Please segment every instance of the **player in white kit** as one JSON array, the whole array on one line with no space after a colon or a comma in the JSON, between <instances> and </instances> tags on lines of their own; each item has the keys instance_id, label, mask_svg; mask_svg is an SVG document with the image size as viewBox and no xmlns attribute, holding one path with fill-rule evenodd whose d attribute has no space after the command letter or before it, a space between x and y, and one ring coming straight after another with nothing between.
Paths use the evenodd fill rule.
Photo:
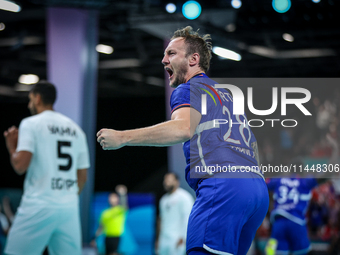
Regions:
<instances>
[{"instance_id":1,"label":"player in white kit","mask_svg":"<svg viewBox=\"0 0 340 255\"><path fill-rule=\"evenodd\" d=\"M160 214L160 231L158 239L158 255L184 255L187 247L185 246L188 220L194 201L189 192L179 187L179 181L178 176L174 173L169 173L164 176L163 186L167 192L161 199L159 204Z\"/></svg>"},{"instance_id":2,"label":"player in white kit","mask_svg":"<svg viewBox=\"0 0 340 255\"><path fill-rule=\"evenodd\" d=\"M4 134L12 166L18 174L26 173L23 196L8 237L5 253L9 255L40 255L47 245L51 255L81 255L81 237L78 198L78 194L82 189L86 181L87 169L90 165L88 148L85 134L79 126L69 118L53 110L53 105L56 98L56 90L53 84L46 82L38 82L29 93L29 108L33 116L23 119L18 129L14 127L9 128Z\"/></svg>"}]
</instances>

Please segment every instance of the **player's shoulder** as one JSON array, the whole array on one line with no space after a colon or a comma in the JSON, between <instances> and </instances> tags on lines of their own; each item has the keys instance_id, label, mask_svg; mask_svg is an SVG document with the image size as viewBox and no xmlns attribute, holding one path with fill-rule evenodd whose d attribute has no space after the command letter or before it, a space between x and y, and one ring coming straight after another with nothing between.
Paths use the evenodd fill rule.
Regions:
<instances>
[{"instance_id":1,"label":"player's shoulder","mask_svg":"<svg viewBox=\"0 0 340 255\"><path fill-rule=\"evenodd\" d=\"M117 209L115 210L122 211L126 211L126 208L125 207L121 205L117 205L115 208Z\"/></svg>"},{"instance_id":2,"label":"player's shoulder","mask_svg":"<svg viewBox=\"0 0 340 255\"><path fill-rule=\"evenodd\" d=\"M103 210L100 214L100 218L105 218L108 213L109 213L111 208L107 208Z\"/></svg>"},{"instance_id":3,"label":"player's shoulder","mask_svg":"<svg viewBox=\"0 0 340 255\"><path fill-rule=\"evenodd\" d=\"M54 112L54 118L59 120L62 121L66 122L77 127L78 127L77 123L67 116L59 112Z\"/></svg>"},{"instance_id":4,"label":"player's shoulder","mask_svg":"<svg viewBox=\"0 0 340 255\"><path fill-rule=\"evenodd\" d=\"M174 100L178 98L186 98L190 99L190 96L194 94L200 93L199 87L194 85L188 81L188 82L180 84L180 85L176 87L171 96L171 100Z\"/></svg>"},{"instance_id":5,"label":"player's shoulder","mask_svg":"<svg viewBox=\"0 0 340 255\"><path fill-rule=\"evenodd\" d=\"M176 87L174 91L173 90L173 94L177 94L182 93L186 91L190 91L190 83L188 82L184 83L183 83Z\"/></svg>"},{"instance_id":6,"label":"player's shoulder","mask_svg":"<svg viewBox=\"0 0 340 255\"><path fill-rule=\"evenodd\" d=\"M209 78L206 74L202 73L202 74L197 75L187 81L188 82L183 83L176 87L173 93L175 95L182 93L191 92L195 92L195 91L203 93L201 89L200 91L200 87L205 86L203 85L209 86L213 86L217 83Z\"/></svg>"},{"instance_id":7,"label":"player's shoulder","mask_svg":"<svg viewBox=\"0 0 340 255\"><path fill-rule=\"evenodd\" d=\"M180 187L178 187L177 190L178 193L181 194L190 194L188 191Z\"/></svg>"},{"instance_id":8,"label":"player's shoulder","mask_svg":"<svg viewBox=\"0 0 340 255\"><path fill-rule=\"evenodd\" d=\"M83 135L85 135L85 134L81 127L73 120L69 117L59 112L54 112L55 114L55 118L57 119L65 125L68 126L73 127L71 128L76 129L77 133L79 133Z\"/></svg>"},{"instance_id":9,"label":"player's shoulder","mask_svg":"<svg viewBox=\"0 0 340 255\"><path fill-rule=\"evenodd\" d=\"M160 202L164 201L164 200L168 199L169 195L170 194L166 193L160 198Z\"/></svg>"},{"instance_id":10,"label":"player's shoulder","mask_svg":"<svg viewBox=\"0 0 340 255\"><path fill-rule=\"evenodd\" d=\"M28 116L30 117L25 117L25 118L21 120L20 125L21 126L25 126L25 127L29 126L33 126L37 125L40 121L41 117L40 114L36 114L38 115Z\"/></svg>"},{"instance_id":11,"label":"player's shoulder","mask_svg":"<svg viewBox=\"0 0 340 255\"><path fill-rule=\"evenodd\" d=\"M114 207L109 207L105 209L102 211L103 216L104 215L107 214L114 210Z\"/></svg>"},{"instance_id":12,"label":"player's shoulder","mask_svg":"<svg viewBox=\"0 0 340 255\"><path fill-rule=\"evenodd\" d=\"M199 87L214 87L214 86L219 83L215 81L208 77L206 74L203 73L194 77L190 80L190 85L192 88Z\"/></svg>"},{"instance_id":13,"label":"player's shoulder","mask_svg":"<svg viewBox=\"0 0 340 255\"><path fill-rule=\"evenodd\" d=\"M179 107L180 106L186 104L190 104L190 86L189 86L186 84L180 84L172 93L170 99L170 103L172 110Z\"/></svg>"},{"instance_id":14,"label":"player's shoulder","mask_svg":"<svg viewBox=\"0 0 340 255\"><path fill-rule=\"evenodd\" d=\"M188 199L192 199L192 195L186 190L184 189L179 187L177 190L178 195L181 197Z\"/></svg>"}]
</instances>

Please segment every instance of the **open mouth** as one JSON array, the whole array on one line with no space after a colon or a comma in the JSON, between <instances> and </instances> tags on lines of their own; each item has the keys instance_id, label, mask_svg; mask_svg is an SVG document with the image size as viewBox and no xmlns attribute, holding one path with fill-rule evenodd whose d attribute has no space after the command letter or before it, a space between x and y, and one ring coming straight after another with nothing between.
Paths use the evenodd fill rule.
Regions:
<instances>
[{"instance_id":1,"label":"open mouth","mask_svg":"<svg viewBox=\"0 0 340 255\"><path fill-rule=\"evenodd\" d=\"M164 69L167 71L169 75L169 79L171 79L173 75L174 72L172 71L173 70L167 67Z\"/></svg>"}]
</instances>

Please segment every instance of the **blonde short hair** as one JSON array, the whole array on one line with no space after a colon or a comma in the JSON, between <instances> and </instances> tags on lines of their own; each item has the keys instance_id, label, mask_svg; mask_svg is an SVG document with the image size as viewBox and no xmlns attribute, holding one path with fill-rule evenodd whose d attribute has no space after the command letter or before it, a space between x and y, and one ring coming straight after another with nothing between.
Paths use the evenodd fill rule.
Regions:
<instances>
[{"instance_id":1,"label":"blonde short hair","mask_svg":"<svg viewBox=\"0 0 340 255\"><path fill-rule=\"evenodd\" d=\"M174 34L171 39L172 40L176 38L183 37L187 46L187 48L186 57L195 53L198 53L200 57L199 65L204 72L207 72L210 66L210 61L212 56L211 52L212 50L211 35L207 34L201 36L198 32L199 31L194 31L192 27L188 26L186 27L178 30L174 32Z\"/></svg>"}]
</instances>

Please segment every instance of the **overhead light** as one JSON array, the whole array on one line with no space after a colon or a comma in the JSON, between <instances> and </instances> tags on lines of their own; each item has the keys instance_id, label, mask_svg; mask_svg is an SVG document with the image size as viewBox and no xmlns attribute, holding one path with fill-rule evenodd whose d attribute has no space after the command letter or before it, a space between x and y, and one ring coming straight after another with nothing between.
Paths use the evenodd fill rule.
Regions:
<instances>
[{"instance_id":1,"label":"overhead light","mask_svg":"<svg viewBox=\"0 0 340 255\"><path fill-rule=\"evenodd\" d=\"M242 59L241 55L233 51L220 47L215 46L212 50L214 54L215 54L223 58L224 58L236 61L240 61Z\"/></svg>"},{"instance_id":2,"label":"overhead light","mask_svg":"<svg viewBox=\"0 0 340 255\"><path fill-rule=\"evenodd\" d=\"M5 24L4 23L0 23L0 31L3 31L5 28Z\"/></svg>"},{"instance_id":3,"label":"overhead light","mask_svg":"<svg viewBox=\"0 0 340 255\"><path fill-rule=\"evenodd\" d=\"M126 68L137 67L141 66L141 61L138 59L128 59L124 58L126 59L118 59L104 60L100 61L98 65L99 69L117 69Z\"/></svg>"},{"instance_id":4,"label":"overhead light","mask_svg":"<svg viewBox=\"0 0 340 255\"><path fill-rule=\"evenodd\" d=\"M286 33L285 32L282 36L285 41L292 42L294 41L294 37L290 34Z\"/></svg>"},{"instance_id":5,"label":"overhead light","mask_svg":"<svg viewBox=\"0 0 340 255\"><path fill-rule=\"evenodd\" d=\"M239 9L242 5L242 4L241 0L232 0L231 3L232 7L235 9Z\"/></svg>"},{"instance_id":6,"label":"overhead light","mask_svg":"<svg viewBox=\"0 0 340 255\"><path fill-rule=\"evenodd\" d=\"M185 18L192 20L197 18L200 16L201 12L201 6L198 2L194 1L188 1L183 5L182 10L182 12Z\"/></svg>"},{"instance_id":7,"label":"overhead light","mask_svg":"<svg viewBox=\"0 0 340 255\"><path fill-rule=\"evenodd\" d=\"M308 49L294 50L290 50L278 51L267 47L257 46L249 46L248 49L249 52L257 55L274 59L283 59L304 58L311 58L320 57L333 56L337 56L337 54L334 50L330 49Z\"/></svg>"},{"instance_id":8,"label":"overhead light","mask_svg":"<svg viewBox=\"0 0 340 255\"><path fill-rule=\"evenodd\" d=\"M174 13L176 10L177 9L175 4L171 3L168 3L166 6L166 11L169 13Z\"/></svg>"},{"instance_id":9,"label":"overhead light","mask_svg":"<svg viewBox=\"0 0 340 255\"><path fill-rule=\"evenodd\" d=\"M37 83L39 81L39 77L37 75L33 74L22 74L19 78L19 83L28 85Z\"/></svg>"},{"instance_id":10,"label":"overhead light","mask_svg":"<svg viewBox=\"0 0 340 255\"><path fill-rule=\"evenodd\" d=\"M19 12L21 11L21 7L17 4L13 2L5 0L0 0L0 9L7 11L15 12Z\"/></svg>"},{"instance_id":11,"label":"overhead light","mask_svg":"<svg viewBox=\"0 0 340 255\"><path fill-rule=\"evenodd\" d=\"M236 29L236 28L235 24L231 23L229 24L225 27L226 31L230 32L234 32Z\"/></svg>"},{"instance_id":12,"label":"overhead light","mask_svg":"<svg viewBox=\"0 0 340 255\"><path fill-rule=\"evenodd\" d=\"M284 13L288 11L290 9L291 5L291 1L289 0L273 0L272 2L272 6L275 11L279 13Z\"/></svg>"},{"instance_id":13,"label":"overhead light","mask_svg":"<svg viewBox=\"0 0 340 255\"><path fill-rule=\"evenodd\" d=\"M114 50L113 47L109 46L110 45L98 44L96 47L96 51L100 53L107 54L112 54Z\"/></svg>"},{"instance_id":14,"label":"overhead light","mask_svg":"<svg viewBox=\"0 0 340 255\"><path fill-rule=\"evenodd\" d=\"M312 2L317 3L318 3L322 0L312 0Z\"/></svg>"}]
</instances>

